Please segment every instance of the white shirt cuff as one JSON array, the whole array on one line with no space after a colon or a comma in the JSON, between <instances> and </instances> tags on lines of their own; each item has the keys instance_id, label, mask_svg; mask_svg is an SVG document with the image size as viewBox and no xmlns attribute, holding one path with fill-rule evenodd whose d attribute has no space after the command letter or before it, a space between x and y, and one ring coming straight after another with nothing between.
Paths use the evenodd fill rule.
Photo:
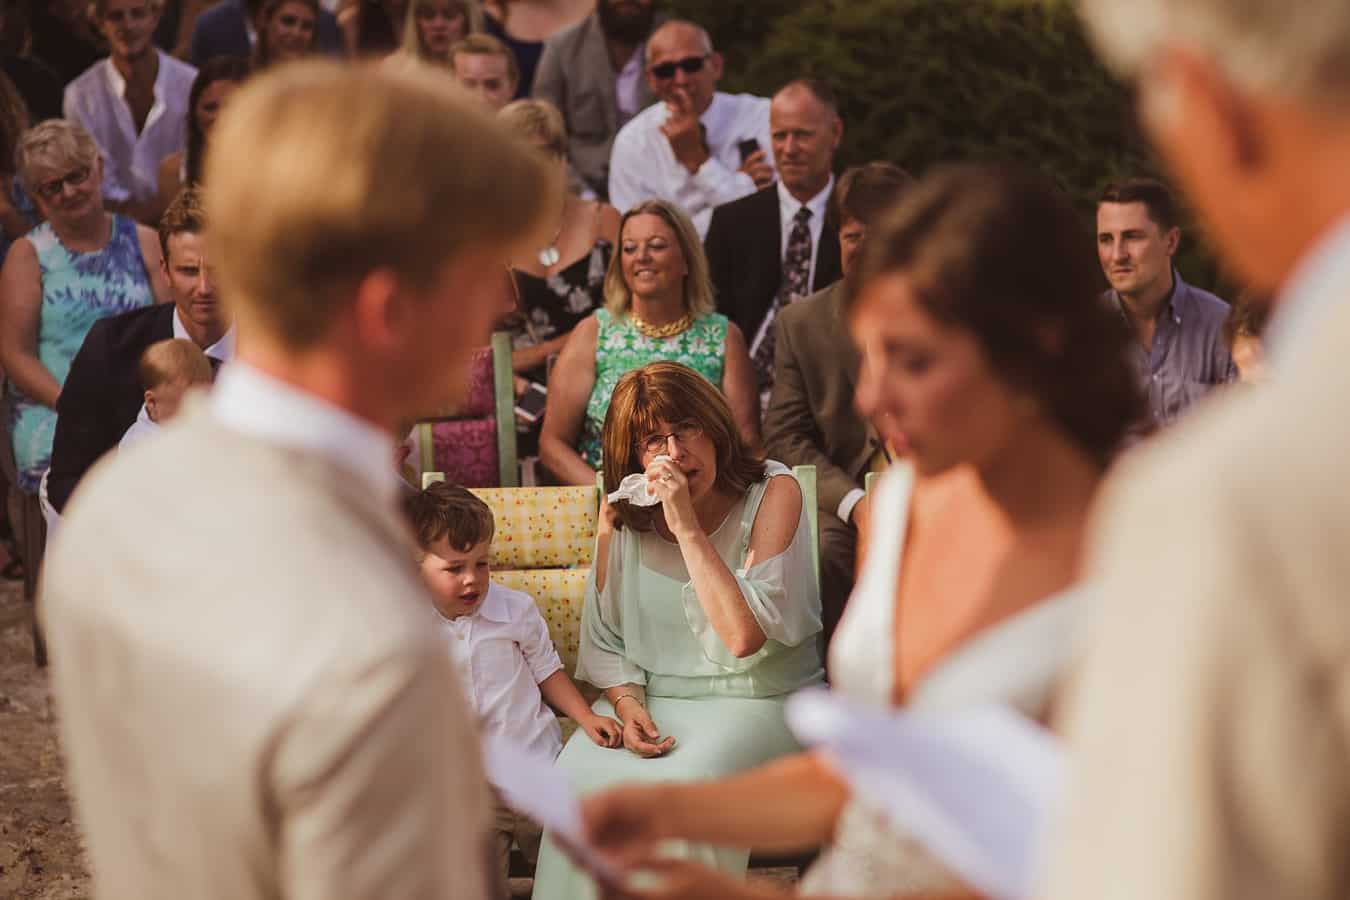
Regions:
<instances>
[{"instance_id":1,"label":"white shirt cuff","mask_svg":"<svg viewBox=\"0 0 1350 900\"><path fill-rule=\"evenodd\" d=\"M837 509L836 514L844 523L849 524L851 513L856 505L865 495L865 491L861 488L855 488L847 493L840 503Z\"/></svg>"}]
</instances>

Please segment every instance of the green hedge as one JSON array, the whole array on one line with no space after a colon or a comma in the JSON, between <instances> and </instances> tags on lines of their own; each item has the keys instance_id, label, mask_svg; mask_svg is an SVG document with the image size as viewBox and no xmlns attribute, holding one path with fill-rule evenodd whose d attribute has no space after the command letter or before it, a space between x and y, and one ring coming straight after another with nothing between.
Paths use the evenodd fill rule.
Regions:
<instances>
[{"instance_id":1,"label":"green hedge","mask_svg":"<svg viewBox=\"0 0 1350 900\"><path fill-rule=\"evenodd\" d=\"M934 163L999 159L1037 166L1055 178L1090 215L1101 187L1110 180L1133 174L1157 174L1157 167L1136 128L1129 93L1095 60L1070 4L1048 0L675 0L667 4L672 13L706 25L727 61L723 89L768 95L793 77L812 76L826 80L838 93L846 130L840 164L888 158L918 175ZM1205 286L1214 284L1213 264L1198 240L1186 240L1178 265L1188 279Z\"/></svg>"}]
</instances>

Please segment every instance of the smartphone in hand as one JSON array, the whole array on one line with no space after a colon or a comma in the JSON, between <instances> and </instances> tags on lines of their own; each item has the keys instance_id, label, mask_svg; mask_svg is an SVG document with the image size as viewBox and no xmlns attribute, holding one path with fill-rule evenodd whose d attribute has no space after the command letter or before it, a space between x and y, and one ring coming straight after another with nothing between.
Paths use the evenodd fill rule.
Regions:
<instances>
[{"instance_id":1,"label":"smartphone in hand","mask_svg":"<svg viewBox=\"0 0 1350 900\"><path fill-rule=\"evenodd\" d=\"M543 385L536 382L529 382L527 389L516 399L515 413L518 420L527 424L532 425L540 421L544 415L547 399L547 388Z\"/></svg>"},{"instance_id":2,"label":"smartphone in hand","mask_svg":"<svg viewBox=\"0 0 1350 900\"><path fill-rule=\"evenodd\" d=\"M757 139L752 138L738 142L737 146L739 153L741 162L744 163L749 157L760 149Z\"/></svg>"}]
</instances>

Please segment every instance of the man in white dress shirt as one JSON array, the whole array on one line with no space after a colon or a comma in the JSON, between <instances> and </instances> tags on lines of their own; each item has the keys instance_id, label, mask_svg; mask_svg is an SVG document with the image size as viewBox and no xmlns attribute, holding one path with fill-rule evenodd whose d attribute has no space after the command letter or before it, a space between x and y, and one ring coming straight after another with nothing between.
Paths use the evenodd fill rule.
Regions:
<instances>
[{"instance_id":1,"label":"man in white dress shirt","mask_svg":"<svg viewBox=\"0 0 1350 900\"><path fill-rule=\"evenodd\" d=\"M1266 384L1231 389L1125 460L1105 489L1088 564L1094 593L1084 658L1062 710L1072 769L1064 794L1069 806L1043 895L1053 900L1308 900L1350 896L1350 446L1350 371L1344 362L1350 335L1350 9L1345 0L1138 0L1085 0L1084 15L1108 61L1136 84L1143 122L1233 273L1256 293L1276 296L1268 339L1270 378Z\"/></svg>"},{"instance_id":2,"label":"man in white dress shirt","mask_svg":"<svg viewBox=\"0 0 1350 900\"><path fill-rule=\"evenodd\" d=\"M152 44L162 5L154 0L97 0L96 13L99 27L109 44L110 56L96 63L65 88L64 117L82 125L97 142L104 164L104 196L109 205L148 223L158 190L158 167L163 158L184 148L188 99L196 69L165 54Z\"/></svg>"},{"instance_id":3,"label":"man in white dress shirt","mask_svg":"<svg viewBox=\"0 0 1350 900\"><path fill-rule=\"evenodd\" d=\"M705 30L689 21L671 20L659 27L647 41L647 80L652 91L660 100L637 115L616 134L610 163L609 200L621 213L647 199L664 199L678 204L691 216L701 238L706 235L713 207L750 194L772 183L775 175L770 159L769 99L746 94L728 95L715 89L723 71L723 61Z\"/></svg>"},{"instance_id":4,"label":"man in white dress shirt","mask_svg":"<svg viewBox=\"0 0 1350 900\"><path fill-rule=\"evenodd\" d=\"M241 335L238 351L209 396L151 443L97 464L68 505L61 537L49 548L42 604L70 785L90 852L96 895L107 897L277 898L486 898L493 890L490 807L470 715L429 613L431 600L412 563L411 537L399 511L393 436L399 424L463 398L473 348L484 345L500 308L505 260L548 239L556 214L540 198L561 196L562 180L440 73L308 61L267 72L241 89L213 129L213 144L249 149L247 167L229 152L207 160L208 248Z\"/></svg>"}]
</instances>

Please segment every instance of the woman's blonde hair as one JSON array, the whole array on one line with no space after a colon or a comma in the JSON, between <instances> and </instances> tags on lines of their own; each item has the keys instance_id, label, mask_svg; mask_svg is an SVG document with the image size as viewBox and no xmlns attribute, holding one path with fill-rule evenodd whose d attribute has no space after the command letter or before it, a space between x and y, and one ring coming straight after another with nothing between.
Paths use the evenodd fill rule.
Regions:
<instances>
[{"instance_id":1,"label":"woman's blonde hair","mask_svg":"<svg viewBox=\"0 0 1350 900\"><path fill-rule=\"evenodd\" d=\"M433 0L408 0L401 38L400 52L410 58L425 62L441 64L441 61L433 60L428 57L422 45L416 22L416 12L422 7L430 4ZM483 16L478 0L449 0L451 5L458 8L465 19L465 35L483 32Z\"/></svg>"},{"instance_id":2,"label":"woman's blonde hair","mask_svg":"<svg viewBox=\"0 0 1350 900\"><path fill-rule=\"evenodd\" d=\"M764 477L765 461L742 438L728 404L716 386L694 370L676 362L657 361L623 375L612 393L602 432L603 472L606 495L614 491L625 476L642 470L640 441L658 431L661 422L672 426L686 421L697 423L714 448L717 470L713 488L729 496L739 496ZM652 508L637 508L623 500L613 505L622 523L637 530L650 530Z\"/></svg>"},{"instance_id":3,"label":"woman's blonde hair","mask_svg":"<svg viewBox=\"0 0 1350 900\"><path fill-rule=\"evenodd\" d=\"M554 155L561 158L566 156L568 139L563 118L559 110L550 101L534 99L519 99L508 104L498 112L498 119L509 129L527 142L538 142Z\"/></svg>"},{"instance_id":4,"label":"woman's blonde hair","mask_svg":"<svg viewBox=\"0 0 1350 900\"><path fill-rule=\"evenodd\" d=\"M605 308L616 318L626 316L631 306L631 292L624 278L622 245L624 229L631 218L641 215L655 215L662 219L672 231L684 257L687 269L683 287L683 298L686 311L696 318L712 313L716 308L707 259L695 228L688 216L676 205L664 200L648 200L632 208L623 215L619 226L620 245L612 255L604 283Z\"/></svg>"},{"instance_id":5,"label":"woman's blonde hair","mask_svg":"<svg viewBox=\"0 0 1350 900\"><path fill-rule=\"evenodd\" d=\"M23 132L19 139L15 152L15 164L16 172L25 190L31 195L37 192L36 168L45 168L58 173L80 166L94 166L99 158L98 147L92 137L79 125L64 119L48 119Z\"/></svg>"},{"instance_id":6,"label":"woman's blonde hair","mask_svg":"<svg viewBox=\"0 0 1350 900\"><path fill-rule=\"evenodd\" d=\"M242 325L257 327L294 349L309 346L321 338L362 279L376 270L387 270L416 289L431 286L448 261L469 248L500 245L503 260L518 249L547 240L543 198L561 195L561 173L517 141L452 80L427 67L394 70L375 64L346 64L312 59L257 76L237 90L216 126L207 152L204 197L212 259L219 266L221 292L234 306ZM248 165L239 165L238 147L249 147Z\"/></svg>"}]
</instances>

